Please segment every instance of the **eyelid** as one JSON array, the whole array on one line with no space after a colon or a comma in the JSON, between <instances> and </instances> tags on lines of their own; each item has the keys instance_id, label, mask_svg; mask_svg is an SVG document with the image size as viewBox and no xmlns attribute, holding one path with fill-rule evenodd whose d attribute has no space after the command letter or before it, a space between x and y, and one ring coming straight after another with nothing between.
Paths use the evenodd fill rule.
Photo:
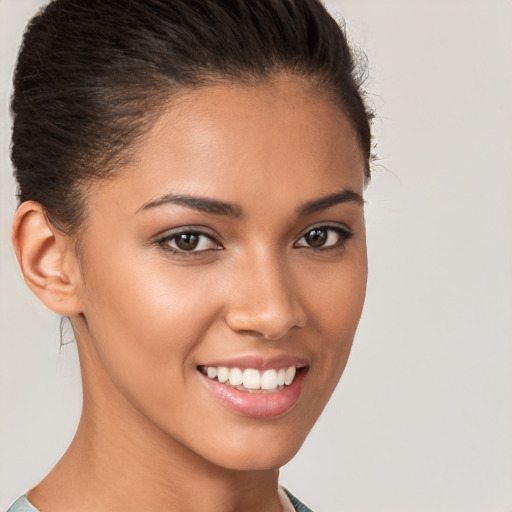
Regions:
<instances>
[{"instance_id":1,"label":"eyelid","mask_svg":"<svg viewBox=\"0 0 512 512\"><path fill-rule=\"evenodd\" d=\"M299 239L305 235L312 230L317 229L331 229L335 230L342 231L347 234L354 235L353 230L347 225L343 223L339 222L331 222L327 221L325 222L321 222L315 223L309 226L303 230L300 234L297 239Z\"/></svg>"},{"instance_id":2,"label":"eyelid","mask_svg":"<svg viewBox=\"0 0 512 512\"><path fill-rule=\"evenodd\" d=\"M206 226L194 224L195 225L183 225L167 229L162 231L153 237L154 241L165 238L167 238L178 235L182 233L186 233L190 232L203 235L219 241L219 242L223 242L223 238L214 230Z\"/></svg>"}]
</instances>

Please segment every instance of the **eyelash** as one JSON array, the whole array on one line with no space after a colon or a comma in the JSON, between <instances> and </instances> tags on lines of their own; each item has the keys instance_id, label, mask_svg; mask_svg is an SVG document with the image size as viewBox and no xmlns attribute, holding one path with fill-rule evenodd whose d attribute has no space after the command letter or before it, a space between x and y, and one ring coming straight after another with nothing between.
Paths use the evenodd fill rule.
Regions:
<instances>
[{"instance_id":1,"label":"eyelash","mask_svg":"<svg viewBox=\"0 0 512 512\"><path fill-rule=\"evenodd\" d=\"M166 235L158 240L154 243L167 252L185 257L196 256L208 251L217 250L223 250L221 243L217 241L213 235L197 229L191 228L186 228ZM343 249L347 241L353 237L353 233L348 227L339 225L314 225L305 230L293 245L294 248L298 248L316 251L327 251ZM176 241L179 237L184 235L190 235L199 237L198 245L201 245L201 238L207 238L212 244L216 244L216 248L210 248L198 250L195 247L190 250L181 249L178 247L173 247L168 244ZM329 245L323 245L316 247L309 245L298 245L300 241L315 230L328 232L326 242L333 232L339 239Z\"/></svg>"}]
</instances>

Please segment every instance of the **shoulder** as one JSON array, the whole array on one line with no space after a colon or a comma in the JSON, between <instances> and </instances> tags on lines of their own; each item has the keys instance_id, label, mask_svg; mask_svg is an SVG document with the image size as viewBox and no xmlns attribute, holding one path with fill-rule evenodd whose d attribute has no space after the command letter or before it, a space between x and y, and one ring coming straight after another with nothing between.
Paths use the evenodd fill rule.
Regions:
<instances>
[{"instance_id":1,"label":"shoulder","mask_svg":"<svg viewBox=\"0 0 512 512\"><path fill-rule=\"evenodd\" d=\"M27 496L21 496L8 510L7 512L39 512L36 508L32 506L26 497Z\"/></svg>"},{"instance_id":2,"label":"shoulder","mask_svg":"<svg viewBox=\"0 0 512 512\"><path fill-rule=\"evenodd\" d=\"M283 490L287 496L294 508L296 512L313 512L312 510L300 501L290 492L286 489L287 488L282 487Z\"/></svg>"}]
</instances>

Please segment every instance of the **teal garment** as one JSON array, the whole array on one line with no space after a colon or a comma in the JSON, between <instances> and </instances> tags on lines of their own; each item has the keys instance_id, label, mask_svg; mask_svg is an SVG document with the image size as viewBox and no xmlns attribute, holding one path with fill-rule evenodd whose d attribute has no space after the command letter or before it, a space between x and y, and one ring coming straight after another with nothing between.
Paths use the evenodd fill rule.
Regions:
<instances>
[{"instance_id":1,"label":"teal garment","mask_svg":"<svg viewBox=\"0 0 512 512\"><path fill-rule=\"evenodd\" d=\"M32 506L26 497L27 496L21 496L9 509L7 512L39 512L37 509Z\"/></svg>"},{"instance_id":2,"label":"teal garment","mask_svg":"<svg viewBox=\"0 0 512 512\"><path fill-rule=\"evenodd\" d=\"M313 512L312 510L301 502L285 488L281 487L289 499L293 506L296 512Z\"/></svg>"},{"instance_id":3,"label":"teal garment","mask_svg":"<svg viewBox=\"0 0 512 512\"><path fill-rule=\"evenodd\" d=\"M31 505L26 496L21 496L9 509L7 512L39 512L36 508ZM307 506L302 503L286 489L282 488L290 500L296 512L313 512Z\"/></svg>"}]
</instances>

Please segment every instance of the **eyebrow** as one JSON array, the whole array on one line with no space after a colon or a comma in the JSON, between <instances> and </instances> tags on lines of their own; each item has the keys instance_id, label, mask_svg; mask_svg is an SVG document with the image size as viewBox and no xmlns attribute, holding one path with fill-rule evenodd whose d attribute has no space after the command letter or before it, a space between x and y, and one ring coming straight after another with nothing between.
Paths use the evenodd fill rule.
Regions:
<instances>
[{"instance_id":1,"label":"eyebrow","mask_svg":"<svg viewBox=\"0 0 512 512\"><path fill-rule=\"evenodd\" d=\"M298 209L299 216L309 215L342 203L353 202L363 205L364 201L361 195L349 189L345 189L337 193L331 194L324 197L307 202Z\"/></svg>"},{"instance_id":2,"label":"eyebrow","mask_svg":"<svg viewBox=\"0 0 512 512\"><path fill-rule=\"evenodd\" d=\"M215 215L222 215L237 218L242 216L242 209L239 205L209 198L203 197L184 195L167 194L159 198L143 205L138 211L142 211L158 207L169 203L187 207L202 212ZM306 216L342 203L353 202L360 204L365 204L361 195L349 189L345 189L337 193L332 194L304 203L298 210L298 216Z\"/></svg>"},{"instance_id":3,"label":"eyebrow","mask_svg":"<svg viewBox=\"0 0 512 512\"><path fill-rule=\"evenodd\" d=\"M203 197L184 195L166 194L158 199L145 204L138 211L146 210L164 205L169 203L187 207L202 212L217 215L223 215L233 217L240 217L242 212L241 206L221 201Z\"/></svg>"}]
</instances>

